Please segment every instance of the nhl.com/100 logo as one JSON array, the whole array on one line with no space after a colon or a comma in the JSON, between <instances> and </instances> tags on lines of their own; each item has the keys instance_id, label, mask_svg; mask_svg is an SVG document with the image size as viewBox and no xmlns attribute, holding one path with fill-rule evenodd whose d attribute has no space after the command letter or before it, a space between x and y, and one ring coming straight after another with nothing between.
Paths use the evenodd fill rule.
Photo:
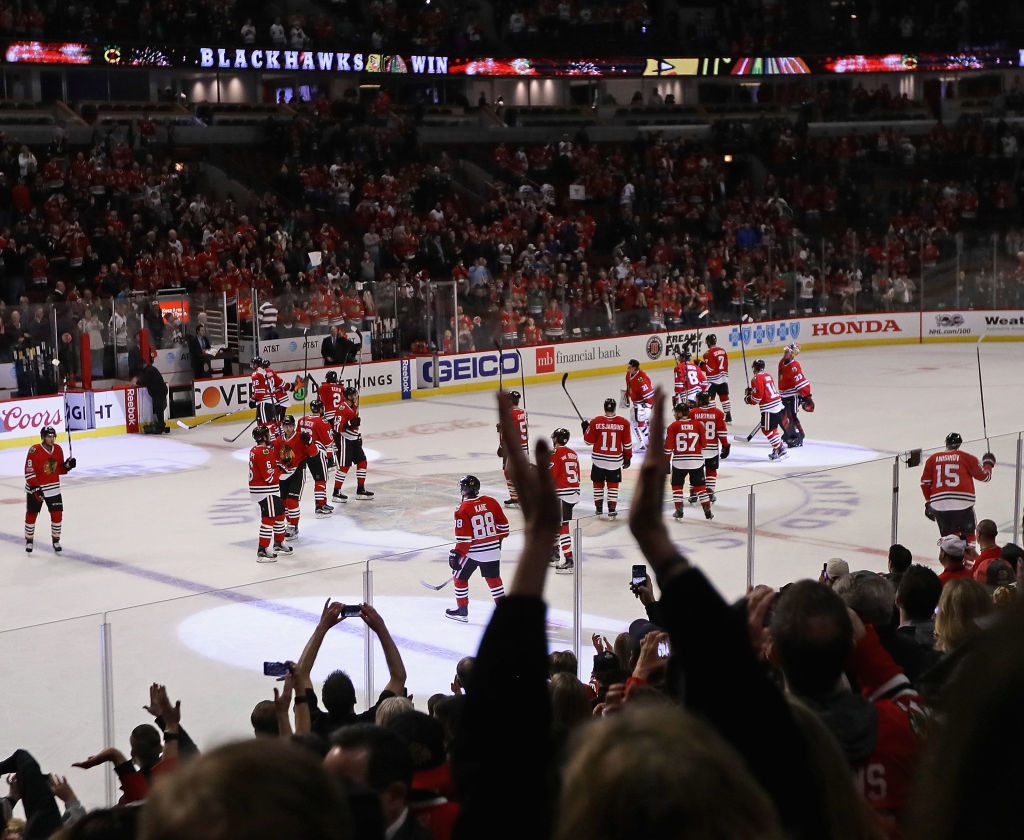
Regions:
<instances>
[{"instance_id":1,"label":"nhl.com/100 logo","mask_svg":"<svg viewBox=\"0 0 1024 840\"><path fill-rule=\"evenodd\" d=\"M646 353L649 359L654 360L661 358L664 348L664 343L661 337L653 334L648 340L646 344Z\"/></svg>"},{"instance_id":2,"label":"nhl.com/100 logo","mask_svg":"<svg viewBox=\"0 0 1024 840\"><path fill-rule=\"evenodd\" d=\"M799 321L789 322L735 326L730 330L729 337L730 344L734 347L741 346L741 334L743 346L769 344L775 341L783 343L789 340L796 340L800 333L800 325Z\"/></svg>"}]
</instances>

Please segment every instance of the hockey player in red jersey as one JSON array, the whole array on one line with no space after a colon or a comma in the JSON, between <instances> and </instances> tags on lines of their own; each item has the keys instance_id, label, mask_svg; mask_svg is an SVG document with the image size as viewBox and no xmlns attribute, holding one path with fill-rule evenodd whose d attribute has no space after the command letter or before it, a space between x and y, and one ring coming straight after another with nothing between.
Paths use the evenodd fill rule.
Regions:
<instances>
[{"instance_id":1,"label":"hockey player in red jersey","mask_svg":"<svg viewBox=\"0 0 1024 840\"><path fill-rule=\"evenodd\" d=\"M755 359L752 364L753 378L745 394L745 400L747 404L759 406L762 413L761 430L773 448L769 458L775 460L784 456L787 450L782 440L780 429L784 418L782 402L773 378L765 370L765 362L761 359Z\"/></svg>"},{"instance_id":2,"label":"hockey player in red jersey","mask_svg":"<svg viewBox=\"0 0 1024 840\"><path fill-rule=\"evenodd\" d=\"M615 399L609 398L604 401L604 414L589 421L581 421L585 442L592 446L591 469L591 479L594 490L594 501L597 515L601 517L606 491L608 504L607 515L611 520L617 517L618 488L621 482L622 470L630 466L632 454L631 429L628 421L616 414L617 404Z\"/></svg>"},{"instance_id":3,"label":"hockey player in red jersey","mask_svg":"<svg viewBox=\"0 0 1024 840\"><path fill-rule=\"evenodd\" d=\"M684 518L685 492L685 482L689 479L691 489L695 491L704 511L705 518L714 519L707 491L704 470L704 452L705 437L703 427L690 417L689 408L682 402L674 407L675 422L671 423L666 431L664 450L671 467L671 483L675 509L674 518L680 520Z\"/></svg>"},{"instance_id":4,"label":"hockey player in red jersey","mask_svg":"<svg viewBox=\"0 0 1024 840\"><path fill-rule=\"evenodd\" d=\"M297 425L299 432L310 451L305 463L314 482L315 515L319 518L325 518L333 513L334 508L327 503L326 479L335 454L335 445L333 431L323 418L324 406L321 400L314 400L310 402L311 414L300 418Z\"/></svg>"},{"instance_id":5,"label":"hockey player in red jersey","mask_svg":"<svg viewBox=\"0 0 1024 840\"><path fill-rule=\"evenodd\" d=\"M677 357L678 362L674 369L674 375L675 393L673 399L674 404L684 400L692 406L696 404L698 394L707 392L709 387L707 378L703 370L691 361L691 352L687 349L680 351Z\"/></svg>"},{"instance_id":6,"label":"hockey player in red jersey","mask_svg":"<svg viewBox=\"0 0 1024 840\"><path fill-rule=\"evenodd\" d=\"M729 367L728 353L723 349L717 346L717 337L713 333L706 336L707 351L702 362L702 368L706 374L709 384L709 395L712 402L717 395L720 400L726 423L732 423L731 406L729 395L728 373Z\"/></svg>"},{"instance_id":7,"label":"hockey player in red jersey","mask_svg":"<svg viewBox=\"0 0 1024 840\"><path fill-rule=\"evenodd\" d=\"M976 457L960 450L963 437L954 432L946 436L946 451L933 453L925 462L920 484L925 500L925 516L938 524L941 536L956 534L972 544L975 540L976 520L974 511L975 497L974 478L986 482L990 481L996 460L994 454L987 452L983 455L980 464Z\"/></svg>"},{"instance_id":8,"label":"hockey player in red jersey","mask_svg":"<svg viewBox=\"0 0 1024 840\"><path fill-rule=\"evenodd\" d=\"M329 370L325 375L325 382L319 387L317 396L323 406L323 419L329 426L333 428L337 413L344 399L342 387L339 383L339 377L337 371ZM335 440L336 447L341 441Z\"/></svg>"},{"instance_id":9,"label":"hockey player in red jersey","mask_svg":"<svg viewBox=\"0 0 1024 840\"><path fill-rule=\"evenodd\" d=\"M690 409L690 418L702 427L704 434L704 446L703 451L706 485L710 502L714 503L716 499L715 491L719 461L728 457L731 448L723 411L710 403L710 394L702 393L697 396L697 407ZM696 503L698 499L691 484L690 503Z\"/></svg>"},{"instance_id":10,"label":"hockey player in red jersey","mask_svg":"<svg viewBox=\"0 0 1024 840\"><path fill-rule=\"evenodd\" d=\"M811 393L811 385L803 373L801 364L795 359L801 348L798 344L786 345L778 367L778 386L784 409L784 425L783 442L790 447L801 447L805 437L803 428L798 418L798 412L800 407L809 412L814 412L815 405Z\"/></svg>"},{"instance_id":11,"label":"hockey player in red jersey","mask_svg":"<svg viewBox=\"0 0 1024 840\"><path fill-rule=\"evenodd\" d=\"M256 409L257 425L268 428L269 436L268 440L272 442L278 439L280 433L278 399L283 384L278 376L271 368L269 362L261 357L257 356L250 361L253 369L251 376L249 407Z\"/></svg>"},{"instance_id":12,"label":"hockey player in red jersey","mask_svg":"<svg viewBox=\"0 0 1024 840\"><path fill-rule=\"evenodd\" d=\"M280 491L285 513L285 539L291 541L298 537L301 495L304 488L305 464L307 457L316 454L316 448L305 441L297 429L295 418L291 415L286 415L282 423L282 436L279 443L280 477L279 481Z\"/></svg>"},{"instance_id":13,"label":"hockey player in red jersey","mask_svg":"<svg viewBox=\"0 0 1024 840\"><path fill-rule=\"evenodd\" d=\"M456 547L449 552L449 564L453 572L457 607L446 610L446 616L454 621L468 622L468 581L478 566L489 587L495 603L506 597L500 573L500 560L501 542L509 534L509 524L501 506L492 497L480 494L480 481L476 476L468 475L459 481L462 502L455 513L455 527Z\"/></svg>"},{"instance_id":14,"label":"hockey player in red jersey","mask_svg":"<svg viewBox=\"0 0 1024 840\"><path fill-rule=\"evenodd\" d=\"M341 436L341 446L332 497L336 501L346 502L348 497L340 492L349 468L354 464L357 469L357 486L356 499L367 500L374 498L374 493L366 489L365 485L367 466L367 461L363 449L361 431L361 419L358 413L358 391L351 386L344 389L344 399L338 410L336 417L336 428Z\"/></svg>"},{"instance_id":15,"label":"hockey player in red jersey","mask_svg":"<svg viewBox=\"0 0 1024 840\"><path fill-rule=\"evenodd\" d=\"M555 573L570 574L575 570L569 525L572 519L573 508L580 500L580 468L578 455L568 445L570 434L567 428L557 428L552 434L551 470L561 509L561 523L558 542L562 562L555 565ZM553 560L557 562L557 552Z\"/></svg>"},{"instance_id":16,"label":"hockey player in red jersey","mask_svg":"<svg viewBox=\"0 0 1024 840\"><path fill-rule=\"evenodd\" d=\"M259 504L261 519L257 557L257 563L275 562L278 554L291 554L293 549L285 544L285 523L284 508L280 494L280 458L279 447L270 443L270 431L266 426L258 425L252 432L255 445L249 451L249 483L250 497ZM272 537L274 544L272 548L271 543Z\"/></svg>"},{"instance_id":17,"label":"hockey player in red jersey","mask_svg":"<svg viewBox=\"0 0 1024 840\"><path fill-rule=\"evenodd\" d=\"M523 451L529 454L529 442L528 415L525 409L518 407L522 396L518 391L513 390L508 392L509 398L513 405L512 414L518 430L518 435ZM509 493L509 499L505 500L504 505L510 507L518 505L517 492L508 471L508 459L505 454L502 446L499 441L498 455L502 458L502 467ZM499 422L496 426L500 439L501 425Z\"/></svg>"},{"instance_id":18,"label":"hockey player in red jersey","mask_svg":"<svg viewBox=\"0 0 1024 840\"><path fill-rule=\"evenodd\" d=\"M25 464L26 513L25 518L25 549L29 554L33 551L36 519L44 504L49 512L51 524L51 538L54 551L58 553L62 550L60 542L62 525L63 505L59 477L73 470L77 463L75 457L65 459L61 446L56 443L56 429L51 426L45 426L40 431L41 443L31 446L28 451Z\"/></svg>"},{"instance_id":19,"label":"hockey player in red jersey","mask_svg":"<svg viewBox=\"0 0 1024 840\"><path fill-rule=\"evenodd\" d=\"M631 359L628 363L626 377L626 386L623 403L625 407L633 406L633 421L632 426L638 442L636 448L636 452L644 452L649 446L649 421L654 391L650 379L646 373L641 370L639 360Z\"/></svg>"}]
</instances>

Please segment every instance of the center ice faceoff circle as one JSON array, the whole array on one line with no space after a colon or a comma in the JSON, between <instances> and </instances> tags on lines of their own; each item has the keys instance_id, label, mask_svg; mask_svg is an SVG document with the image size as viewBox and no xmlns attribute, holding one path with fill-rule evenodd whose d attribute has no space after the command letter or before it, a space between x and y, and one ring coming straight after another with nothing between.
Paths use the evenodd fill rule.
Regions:
<instances>
[{"instance_id":1,"label":"center ice faceoff circle","mask_svg":"<svg viewBox=\"0 0 1024 840\"><path fill-rule=\"evenodd\" d=\"M118 435L109 437L83 438L73 443L77 466L74 473L75 478L105 478L159 474L180 471L204 464L209 458L209 453L203 448L168 438L149 435ZM24 474L25 448L0 450L0 475L11 476ZM61 445L67 456L68 450L66 440L60 440Z\"/></svg>"}]
</instances>

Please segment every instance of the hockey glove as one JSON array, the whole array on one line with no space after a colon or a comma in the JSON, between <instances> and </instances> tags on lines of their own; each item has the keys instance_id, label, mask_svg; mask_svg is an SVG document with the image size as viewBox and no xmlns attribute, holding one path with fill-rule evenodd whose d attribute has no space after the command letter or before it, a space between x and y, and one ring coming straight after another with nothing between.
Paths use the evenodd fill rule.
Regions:
<instances>
[{"instance_id":1,"label":"hockey glove","mask_svg":"<svg viewBox=\"0 0 1024 840\"><path fill-rule=\"evenodd\" d=\"M630 467L631 463L631 459L627 458L624 458L623 463L623 467L624 469L628 469Z\"/></svg>"},{"instance_id":2,"label":"hockey glove","mask_svg":"<svg viewBox=\"0 0 1024 840\"><path fill-rule=\"evenodd\" d=\"M448 561L450 567L453 571L457 571L461 569L463 561L462 557L458 551L452 548L449 553Z\"/></svg>"},{"instance_id":3,"label":"hockey glove","mask_svg":"<svg viewBox=\"0 0 1024 840\"><path fill-rule=\"evenodd\" d=\"M983 466L990 468L996 465L996 458L994 454L990 452L986 452L982 457L982 462Z\"/></svg>"},{"instance_id":4,"label":"hockey glove","mask_svg":"<svg viewBox=\"0 0 1024 840\"><path fill-rule=\"evenodd\" d=\"M361 419L357 415L346 422L346 429L350 431L358 430L361 424Z\"/></svg>"},{"instance_id":5,"label":"hockey glove","mask_svg":"<svg viewBox=\"0 0 1024 840\"><path fill-rule=\"evenodd\" d=\"M801 408L810 413L813 413L815 409L815 404L811 395L800 396L800 404Z\"/></svg>"},{"instance_id":6,"label":"hockey glove","mask_svg":"<svg viewBox=\"0 0 1024 840\"><path fill-rule=\"evenodd\" d=\"M309 445L312 443L312 436L309 432L305 432L300 433L300 438L304 444Z\"/></svg>"},{"instance_id":7,"label":"hockey glove","mask_svg":"<svg viewBox=\"0 0 1024 840\"><path fill-rule=\"evenodd\" d=\"M731 444L727 443L723 443L721 447L721 457L723 460L728 458L731 451Z\"/></svg>"},{"instance_id":8,"label":"hockey glove","mask_svg":"<svg viewBox=\"0 0 1024 840\"><path fill-rule=\"evenodd\" d=\"M931 521L936 521L936 515L930 504L931 503L926 503L924 512L927 519Z\"/></svg>"},{"instance_id":9,"label":"hockey glove","mask_svg":"<svg viewBox=\"0 0 1024 840\"><path fill-rule=\"evenodd\" d=\"M584 434L588 432L590 424L589 421L583 420L581 423L581 428Z\"/></svg>"},{"instance_id":10,"label":"hockey glove","mask_svg":"<svg viewBox=\"0 0 1024 840\"><path fill-rule=\"evenodd\" d=\"M753 399L753 389L749 387L745 389L744 396L744 402L750 405L754 405L755 403Z\"/></svg>"},{"instance_id":11,"label":"hockey glove","mask_svg":"<svg viewBox=\"0 0 1024 840\"><path fill-rule=\"evenodd\" d=\"M77 464L77 460L72 457L65 460L63 466L66 471L70 471L75 468Z\"/></svg>"},{"instance_id":12,"label":"hockey glove","mask_svg":"<svg viewBox=\"0 0 1024 840\"><path fill-rule=\"evenodd\" d=\"M248 406L252 409L256 408L257 404L256 400L252 398L250 398L248 402Z\"/></svg>"},{"instance_id":13,"label":"hockey glove","mask_svg":"<svg viewBox=\"0 0 1024 840\"><path fill-rule=\"evenodd\" d=\"M503 447L499 445L499 446L496 451L497 456L500 458L504 458L504 452Z\"/></svg>"}]
</instances>

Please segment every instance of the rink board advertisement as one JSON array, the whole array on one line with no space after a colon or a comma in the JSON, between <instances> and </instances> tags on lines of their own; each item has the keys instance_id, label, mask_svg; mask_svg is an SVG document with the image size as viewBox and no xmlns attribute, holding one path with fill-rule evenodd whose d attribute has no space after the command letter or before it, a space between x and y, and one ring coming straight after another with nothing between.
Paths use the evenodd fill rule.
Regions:
<instances>
[{"instance_id":1,"label":"rink board advertisement","mask_svg":"<svg viewBox=\"0 0 1024 840\"><path fill-rule=\"evenodd\" d=\"M47 425L55 427L59 438L66 433L65 412L65 402L62 394L41 397L11 400L0 403L0 448L38 442L40 430ZM110 391L78 392L68 392L67 409L71 417L71 429L75 435L93 436L98 433L105 434L125 432L125 402L123 389Z\"/></svg>"},{"instance_id":2,"label":"rink board advertisement","mask_svg":"<svg viewBox=\"0 0 1024 840\"><path fill-rule=\"evenodd\" d=\"M314 399L327 371L332 370L339 372L339 383L345 387L352 386L358 387L361 397L396 397L402 392L401 361L396 360L363 364L360 376L358 364L328 368L310 368L310 393L305 392L302 371L278 371L289 393L289 405L296 405ZM196 381L194 388L194 406L196 417L207 417L248 408L251 380L249 375Z\"/></svg>"},{"instance_id":3,"label":"rink board advertisement","mask_svg":"<svg viewBox=\"0 0 1024 840\"><path fill-rule=\"evenodd\" d=\"M996 340L1024 338L1024 310L994 310L988 311L956 310L921 313L921 338L923 342L942 341L958 341L977 340L981 338Z\"/></svg>"}]
</instances>

